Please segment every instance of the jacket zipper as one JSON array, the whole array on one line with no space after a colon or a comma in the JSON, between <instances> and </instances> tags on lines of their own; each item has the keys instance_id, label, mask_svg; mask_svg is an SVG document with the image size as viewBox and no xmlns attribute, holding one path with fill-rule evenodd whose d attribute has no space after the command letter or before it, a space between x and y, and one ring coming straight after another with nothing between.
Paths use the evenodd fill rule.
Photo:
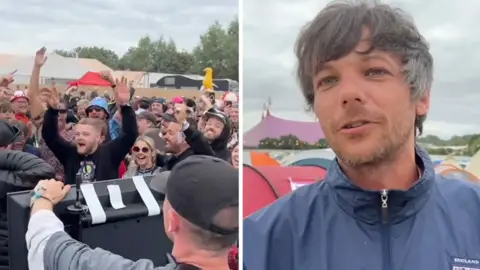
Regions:
<instances>
[{"instance_id":1,"label":"jacket zipper","mask_svg":"<svg viewBox=\"0 0 480 270\"><path fill-rule=\"evenodd\" d=\"M384 263L383 269L386 270L390 270L391 268L390 266L391 262L391 258L390 237L389 224L388 197L388 190L382 190L381 193L381 209L382 223L383 253L383 265Z\"/></svg>"}]
</instances>

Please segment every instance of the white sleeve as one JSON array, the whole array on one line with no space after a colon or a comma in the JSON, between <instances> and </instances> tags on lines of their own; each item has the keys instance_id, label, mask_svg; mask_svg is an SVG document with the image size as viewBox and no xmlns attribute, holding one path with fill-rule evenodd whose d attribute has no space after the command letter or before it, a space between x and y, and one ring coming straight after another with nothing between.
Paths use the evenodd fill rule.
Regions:
<instances>
[{"instance_id":1,"label":"white sleeve","mask_svg":"<svg viewBox=\"0 0 480 270\"><path fill-rule=\"evenodd\" d=\"M44 250L47 243L50 237L57 232L64 231L64 225L61 221L52 211L48 210L40 210L31 216L28 226L28 229L26 235L26 241L28 252L28 265L30 270L44 270Z\"/></svg>"}]
</instances>

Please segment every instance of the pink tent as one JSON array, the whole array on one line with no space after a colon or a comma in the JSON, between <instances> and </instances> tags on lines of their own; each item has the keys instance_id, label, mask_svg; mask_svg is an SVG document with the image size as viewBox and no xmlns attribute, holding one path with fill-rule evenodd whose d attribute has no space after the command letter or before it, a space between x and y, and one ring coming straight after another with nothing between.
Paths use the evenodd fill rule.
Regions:
<instances>
[{"instance_id":1,"label":"pink tent","mask_svg":"<svg viewBox=\"0 0 480 270\"><path fill-rule=\"evenodd\" d=\"M261 140L268 138L273 138L277 139L283 136L294 135L300 140L312 144L324 138L324 134L318 122L305 122L288 120L279 118L272 115L267 110L266 116L261 119L263 120L250 130L245 133L243 138L245 147L258 147Z\"/></svg>"}]
</instances>

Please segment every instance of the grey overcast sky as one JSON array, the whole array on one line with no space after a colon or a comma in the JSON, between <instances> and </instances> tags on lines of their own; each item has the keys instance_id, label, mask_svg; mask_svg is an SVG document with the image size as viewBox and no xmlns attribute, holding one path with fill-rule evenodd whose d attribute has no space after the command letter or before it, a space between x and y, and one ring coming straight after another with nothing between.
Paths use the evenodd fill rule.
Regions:
<instances>
[{"instance_id":1,"label":"grey overcast sky","mask_svg":"<svg viewBox=\"0 0 480 270\"><path fill-rule=\"evenodd\" d=\"M432 88L432 103L425 130L425 134L433 134L446 138L456 134L480 133L480 90L478 86L480 81L480 31L476 31L480 24L480 0L470 0L455 1L447 0L389 0L384 2L403 9L411 14L421 32L429 42L435 63L434 84ZM323 0L264 0L260 1L244 0L243 12L244 36L243 58L244 62L243 107L244 130L248 130L260 121L262 105L270 96L272 100L271 114L287 119L311 121L315 116L304 112L304 104L294 75L295 59L293 52L294 43L301 27L315 16L329 1Z\"/></svg>"},{"instance_id":2,"label":"grey overcast sky","mask_svg":"<svg viewBox=\"0 0 480 270\"><path fill-rule=\"evenodd\" d=\"M200 42L199 36L205 32L216 20L226 26L238 13L238 0L205 0L201 1L189 0L162 1L132 0L78 0L74 1L56 0L0 0L0 21L2 36L0 40L0 53L25 54L33 54L38 47L45 46L50 49L68 49L80 46L103 46L122 54L131 46L136 45L140 37L147 35L156 38L163 36L172 38L180 48L190 50Z\"/></svg>"}]
</instances>

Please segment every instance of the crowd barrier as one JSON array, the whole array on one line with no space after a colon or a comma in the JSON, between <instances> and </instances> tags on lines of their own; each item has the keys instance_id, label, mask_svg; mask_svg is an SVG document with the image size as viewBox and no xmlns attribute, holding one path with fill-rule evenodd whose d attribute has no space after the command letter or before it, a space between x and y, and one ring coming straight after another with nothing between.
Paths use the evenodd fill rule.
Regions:
<instances>
[{"instance_id":1,"label":"crowd barrier","mask_svg":"<svg viewBox=\"0 0 480 270\"><path fill-rule=\"evenodd\" d=\"M76 239L94 248L99 247L129 259L136 260L143 258L152 260L156 266L162 266L168 264L166 254L172 252L172 243L165 234L161 208L166 195L151 190L149 186L153 176L126 179L118 179L98 182L90 184L82 184L79 198L82 203L88 205L88 211L84 211L80 216L74 214L66 208L76 203L76 190L74 186L67 196L55 207L54 212L64 223L66 232ZM11 193L7 194L7 205L8 217L10 269L21 270L28 270L27 251L25 239L30 213L30 191Z\"/></svg>"}]
</instances>

